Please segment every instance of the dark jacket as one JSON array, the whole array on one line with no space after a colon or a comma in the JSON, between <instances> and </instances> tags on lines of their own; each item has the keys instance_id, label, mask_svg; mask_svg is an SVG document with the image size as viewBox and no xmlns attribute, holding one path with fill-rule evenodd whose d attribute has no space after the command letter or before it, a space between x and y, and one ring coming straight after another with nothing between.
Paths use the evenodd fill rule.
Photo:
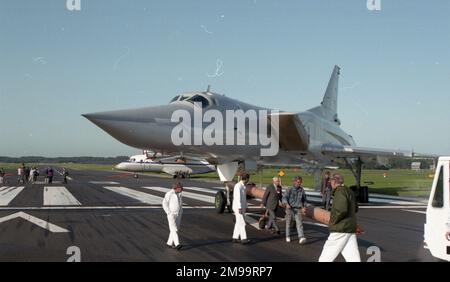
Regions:
<instances>
[{"instance_id":1,"label":"dark jacket","mask_svg":"<svg viewBox=\"0 0 450 282\"><path fill-rule=\"evenodd\" d=\"M358 207L356 201L355 196L352 190L345 186L340 186L335 189L329 225L329 232L348 233L356 233L356 227L357 223L356 216L356 212L358 211Z\"/></svg>"},{"instance_id":2,"label":"dark jacket","mask_svg":"<svg viewBox=\"0 0 450 282\"><path fill-rule=\"evenodd\" d=\"M279 200L279 196L277 192L277 188L272 184L271 184L266 187L266 189L264 195L262 199L262 204L268 209L272 210L276 210L278 206Z\"/></svg>"},{"instance_id":3,"label":"dark jacket","mask_svg":"<svg viewBox=\"0 0 450 282\"><path fill-rule=\"evenodd\" d=\"M287 189L283 197L283 204L288 204L293 208L302 208L306 206L306 204L307 200L305 191L304 191L303 187L295 188L296 187L292 187L288 189Z\"/></svg>"}]
</instances>

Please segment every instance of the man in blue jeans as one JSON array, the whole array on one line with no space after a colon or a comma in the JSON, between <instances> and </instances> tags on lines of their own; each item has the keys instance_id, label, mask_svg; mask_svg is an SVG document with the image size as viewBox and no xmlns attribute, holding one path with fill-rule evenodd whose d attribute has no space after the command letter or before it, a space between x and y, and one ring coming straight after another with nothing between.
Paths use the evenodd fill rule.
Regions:
<instances>
[{"instance_id":1,"label":"man in blue jeans","mask_svg":"<svg viewBox=\"0 0 450 282\"><path fill-rule=\"evenodd\" d=\"M306 241L303 231L302 210L304 210L306 206L306 194L302 186L302 179L299 175L293 178L293 187L289 188L284 194L282 202L286 208L286 242L291 242L290 233L290 225L293 216L295 218L297 229L299 241L300 244L304 244Z\"/></svg>"}]
</instances>

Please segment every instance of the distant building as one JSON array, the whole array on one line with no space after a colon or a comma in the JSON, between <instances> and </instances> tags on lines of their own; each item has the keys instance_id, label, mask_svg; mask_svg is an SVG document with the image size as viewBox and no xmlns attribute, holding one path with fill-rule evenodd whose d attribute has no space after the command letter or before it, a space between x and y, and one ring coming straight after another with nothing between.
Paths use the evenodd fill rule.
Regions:
<instances>
[{"instance_id":1,"label":"distant building","mask_svg":"<svg viewBox=\"0 0 450 282\"><path fill-rule=\"evenodd\" d=\"M429 169L434 171L435 169L435 164L434 163L429 165Z\"/></svg>"},{"instance_id":2,"label":"distant building","mask_svg":"<svg viewBox=\"0 0 450 282\"><path fill-rule=\"evenodd\" d=\"M421 162L412 162L411 165L411 170L418 171L422 170L421 169Z\"/></svg>"}]
</instances>

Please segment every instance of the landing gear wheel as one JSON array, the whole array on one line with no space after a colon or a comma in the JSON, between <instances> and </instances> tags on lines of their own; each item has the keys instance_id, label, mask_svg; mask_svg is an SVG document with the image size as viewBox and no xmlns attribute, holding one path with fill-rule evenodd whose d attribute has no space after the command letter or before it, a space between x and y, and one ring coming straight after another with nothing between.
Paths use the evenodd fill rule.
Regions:
<instances>
[{"instance_id":1,"label":"landing gear wheel","mask_svg":"<svg viewBox=\"0 0 450 282\"><path fill-rule=\"evenodd\" d=\"M369 201L368 186L361 186L359 190L359 202L362 203L368 203Z\"/></svg>"},{"instance_id":2,"label":"landing gear wheel","mask_svg":"<svg viewBox=\"0 0 450 282\"><path fill-rule=\"evenodd\" d=\"M225 209L226 203L227 202L226 199L225 193L222 191L220 191L216 193L215 198L215 209L217 213L223 213Z\"/></svg>"}]
</instances>

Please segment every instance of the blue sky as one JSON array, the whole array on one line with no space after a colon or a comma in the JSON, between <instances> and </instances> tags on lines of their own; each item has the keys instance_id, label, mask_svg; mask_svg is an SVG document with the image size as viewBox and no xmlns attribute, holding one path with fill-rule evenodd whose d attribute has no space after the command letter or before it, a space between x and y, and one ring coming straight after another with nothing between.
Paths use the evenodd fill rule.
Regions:
<instances>
[{"instance_id":1,"label":"blue sky","mask_svg":"<svg viewBox=\"0 0 450 282\"><path fill-rule=\"evenodd\" d=\"M134 154L139 151L120 143L82 117L83 113L164 104L179 92L205 89L211 83L212 90L251 103L283 110L300 111L316 106L320 102L334 64L342 67L338 109L343 129L352 134L359 146L414 150L427 153L450 154L450 90L450 1L381 0L382 11L368 11L365 0L351 1L312 0L304 1L246 0L234 1L212 0L132 1L81 0L81 11L67 11L65 0L42 1L0 0L0 155L13 156L35 155L54 156L110 156ZM222 64L216 76L217 63Z\"/></svg>"}]
</instances>

